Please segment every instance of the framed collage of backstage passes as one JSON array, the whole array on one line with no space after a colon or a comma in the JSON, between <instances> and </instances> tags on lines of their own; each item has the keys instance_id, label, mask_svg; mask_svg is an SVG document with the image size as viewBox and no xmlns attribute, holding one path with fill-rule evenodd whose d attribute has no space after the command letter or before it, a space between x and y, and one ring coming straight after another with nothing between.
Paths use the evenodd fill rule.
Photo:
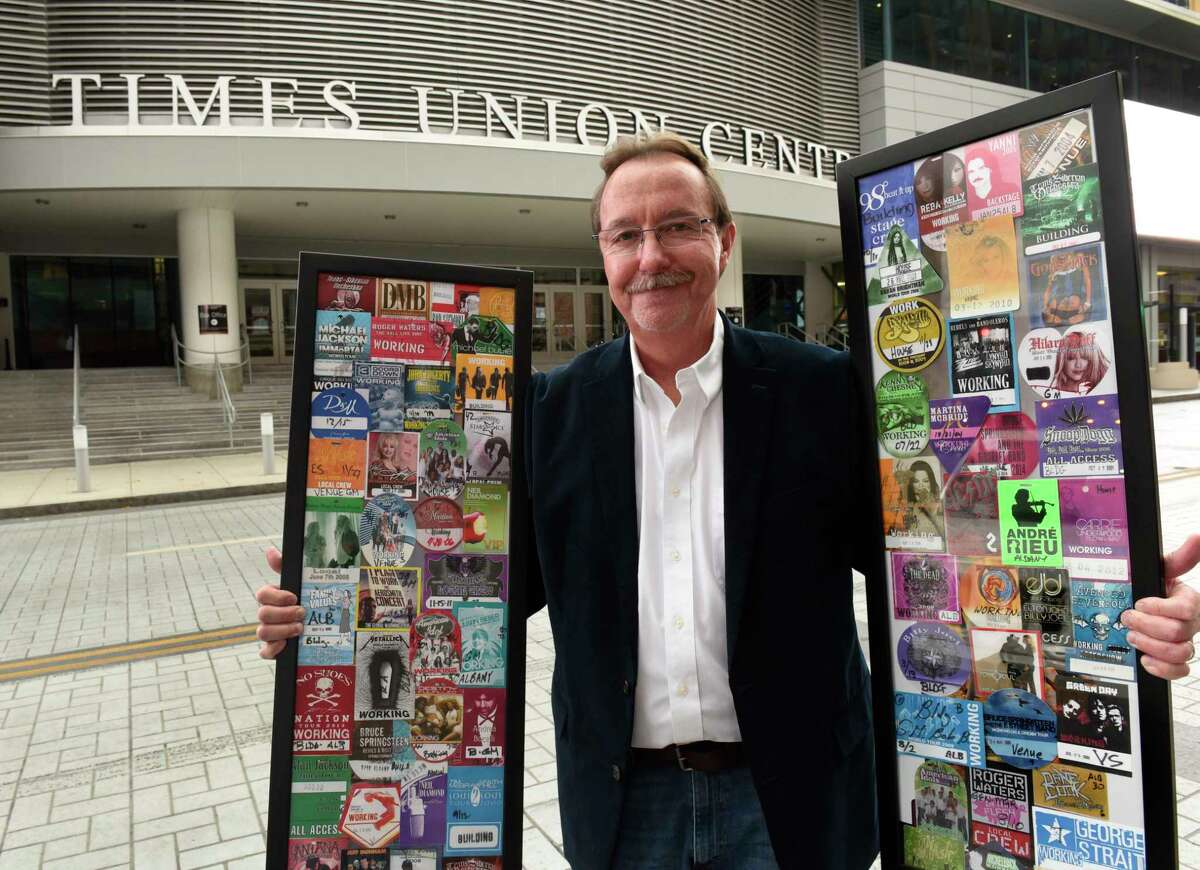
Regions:
<instances>
[{"instance_id":1,"label":"framed collage of backstage passes","mask_svg":"<svg viewBox=\"0 0 1200 870\"><path fill-rule=\"evenodd\" d=\"M521 867L525 647L524 588L528 507L522 455L522 406L530 369L531 272L304 252L300 258L281 586L296 593L306 612L303 633L278 658L268 832L268 867L295 870L492 870Z\"/></svg>"},{"instance_id":2,"label":"framed collage of backstage passes","mask_svg":"<svg viewBox=\"0 0 1200 870\"><path fill-rule=\"evenodd\" d=\"M878 460L879 560L867 582L883 866L926 870L1011 870L1177 866L1169 685L1140 668L1120 617L1139 597L1164 595L1152 420L1120 82L1112 73L844 162L837 171L853 355L873 415Z\"/></svg>"}]
</instances>

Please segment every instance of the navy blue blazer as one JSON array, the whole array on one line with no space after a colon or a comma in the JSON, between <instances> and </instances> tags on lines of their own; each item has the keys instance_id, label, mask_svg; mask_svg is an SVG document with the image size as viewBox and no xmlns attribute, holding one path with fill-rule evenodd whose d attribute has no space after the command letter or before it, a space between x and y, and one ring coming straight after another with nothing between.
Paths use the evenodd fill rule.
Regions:
<instances>
[{"instance_id":1,"label":"navy blue blazer","mask_svg":"<svg viewBox=\"0 0 1200 870\"><path fill-rule=\"evenodd\" d=\"M858 643L852 601L851 565L859 556L872 557L873 499L866 488L867 463L875 461L851 364L847 354L733 326L725 320L723 387L726 595L730 685L745 749L778 861L783 868L866 868L878 850L869 675ZM557 652L551 692L556 735L559 797L566 855L573 868L608 868L613 858L629 761L637 664L638 607L637 592L638 527L635 504L632 367L628 337L588 351L561 369L533 376L526 408L526 464L533 516L528 589L530 614L547 604Z\"/></svg>"}]
</instances>

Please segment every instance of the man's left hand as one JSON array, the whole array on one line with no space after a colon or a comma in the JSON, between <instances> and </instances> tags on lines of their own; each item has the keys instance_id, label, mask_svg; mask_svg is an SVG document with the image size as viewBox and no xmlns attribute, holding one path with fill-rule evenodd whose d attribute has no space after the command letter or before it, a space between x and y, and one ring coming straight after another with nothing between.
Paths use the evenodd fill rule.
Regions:
<instances>
[{"instance_id":1,"label":"man's left hand","mask_svg":"<svg viewBox=\"0 0 1200 870\"><path fill-rule=\"evenodd\" d=\"M1189 664L1196 654L1194 638L1200 628L1200 595L1180 578L1200 562L1200 534L1192 534L1181 547L1164 557L1167 596L1143 598L1137 601L1134 608L1126 611L1121 619L1128 632L1128 642L1143 653L1141 664L1150 674L1166 679L1177 679L1189 674Z\"/></svg>"}]
</instances>

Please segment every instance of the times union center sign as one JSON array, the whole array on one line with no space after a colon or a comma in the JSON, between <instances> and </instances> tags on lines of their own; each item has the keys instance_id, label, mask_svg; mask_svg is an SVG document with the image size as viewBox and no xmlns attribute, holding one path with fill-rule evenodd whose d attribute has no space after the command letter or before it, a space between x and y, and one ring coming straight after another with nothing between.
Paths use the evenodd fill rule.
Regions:
<instances>
[{"instance_id":1,"label":"times union center sign","mask_svg":"<svg viewBox=\"0 0 1200 870\"><path fill-rule=\"evenodd\" d=\"M312 80L284 77L219 75L207 93L180 74L165 74L76 72L53 74L52 88L70 90L72 122L58 131L94 134L182 132L251 135L258 131L354 138L431 138L516 143L530 147L602 149L612 144L621 133L636 134L671 128L671 115L660 111L590 102L575 110L566 109L561 98L415 85L405 88L410 111L415 109L415 126L407 130L364 128L360 113L358 84L346 79ZM832 168L852 154L828 145L725 121L704 122L697 144L714 164L832 180ZM115 91L125 96L125 119L118 123L86 123L85 103L90 93ZM143 123L142 101L145 87L150 83L170 88L171 104L169 116L154 116L153 123ZM253 113L232 113L231 89L235 81L243 85L253 83L260 99ZM297 94L321 93L322 112L300 114L295 106ZM431 120L431 106L450 121L442 124Z\"/></svg>"}]
</instances>

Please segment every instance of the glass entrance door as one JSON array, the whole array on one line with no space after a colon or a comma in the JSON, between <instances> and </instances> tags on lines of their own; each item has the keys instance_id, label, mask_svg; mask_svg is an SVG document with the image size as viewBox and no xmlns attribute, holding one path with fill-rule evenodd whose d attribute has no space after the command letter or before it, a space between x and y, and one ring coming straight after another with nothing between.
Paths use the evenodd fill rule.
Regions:
<instances>
[{"instance_id":1,"label":"glass entrance door","mask_svg":"<svg viewBox=\"0 0 1200 870\"><path fill-rule=\"evenodd\" d=\"M250 354L255 357L277 361L288 361L292 357L295 342L297 293L294 280L270 280L244 279L240 283L243 317Z\"/></svg>"}]
</instances>

